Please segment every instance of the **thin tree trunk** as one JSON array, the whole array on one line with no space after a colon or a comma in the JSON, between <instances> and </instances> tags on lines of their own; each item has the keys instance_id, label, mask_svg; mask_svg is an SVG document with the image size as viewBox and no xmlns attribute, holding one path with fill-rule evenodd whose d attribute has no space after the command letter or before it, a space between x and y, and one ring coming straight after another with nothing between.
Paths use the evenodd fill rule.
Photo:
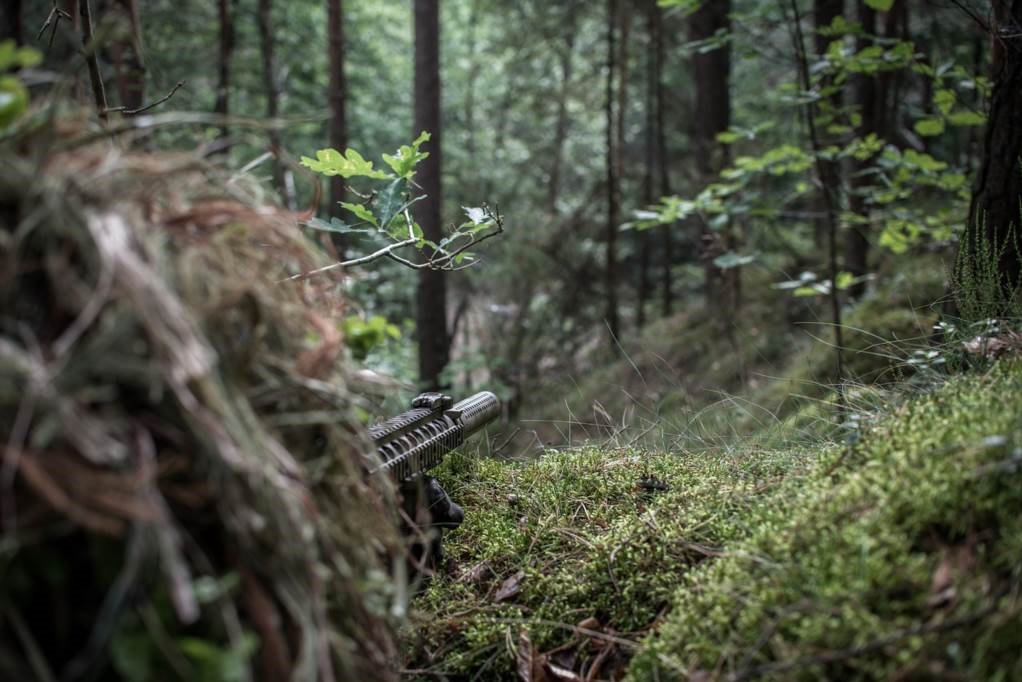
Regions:
<instances>
[{"instance_id":1,"label":"thin tree trunk","mask_svg":"<svg viewBox=\"0 0 1022 682\"><path fill-rule=\"evenodd\" d=\"M23 0L4 0L0 5L0 41L9 39L14 40L16 44L21 45L25 44L23 26Z\"/></svg>"},{"instance_id":2,"label":"thin tree trunk","mask_svg":"<svg viewBox=\"0 0 1022 682\"><path fill-rule=\"evenodd\" d=\"M556 204L560 193L564 148L567 137L569 124L568 109L568 99L572 77L575 39L575 6L574 2L569 9L564 33L565 39L559 53L561 81L556 118L554 143L548 187L547 204L547 214L553 216L556 212Z\"/></svg>"},{"instance_id":3,"label":"thin tree trunk","mask_svg":"<svg viewBox=\"0 0 1022 682\"><path fill-rule=\"evenodd\" d=\"M143 55L138 2L134 0L116 0L112 3L113 9L122 25L127 24L128 32L118 31L109 41L109 51L114 69L116 83L120 105L129 110L137 109L143 106L145 95L145 75L146 69Z\"/></svg>"},{"instance_id":4,"label":"thin tree trunk","mask_svg":"<svg viewBox=\"0 0 1022 682\"><path fill-rule=\"evenodd\" d=\"M871 183L865 173L869 165L868 160L854 164L856 172L851 181L852 188L849 203L852 212L857 218L854 224L848 226L845 243L844 263L846 271L859 278L868 272L869 232L870 213L865 200ZM883 135L882 108L883 96L878 87L877 79L871 74L860 74L855 80L857 106L861 115L861 123L857 132L860 137L865 137L871 133ZM873 45L876 32L876 11L863 0L858 0L858 17L863 33L856 40L856 48L859 52ZM849 288L849 295L853 298L860 297L866 287L864 282Z\"/></svg>"},{"instance_id":5,"label":"thin tree trunk","mask_svg":"<svg viewBox=\"0 0 1022 682\"><path fill-rule=\"evenodd\" d=\"M276 71L275 47L273 35L272 0L258 0L257 17L261 45L263 76L266 99L266 115L268 119L276 119L279 114L280 86ZM288 197L284 174L284 167L280 160L282 146L280 130L272 127L268 135L271 151L276 155L273 165L273 182L281 198L288 204Z\"/></svg>"},{"instance_id":6,"label":"thin tree trunk","mask_svg":"<svg viewBox=\"0 0 1022 682\"><path fill-rule=\"evenodd\" d=\"M656 200L654 187L657 158L656 134L658 84L657 63L657 3L653 0L647 3L647 30L650 48L646 51L646 85L643 191L643 203L648 207ZM652 244L652 232L645 230L637 233L639 244L639 253L637 295L637 328L642 329L646 322L646 307L652 292L652 284L650 276L650 267Z\"/></svg>"},{"instance_id":7,"label":"thin tree trunk","mask_svg":"<svg viewBox=\"0 0 1022 682\"><path fill-rule=\"evenodd\" d=\"M476 87L481 67L477 52L477 41L479 6L479 0L471 0L467 37L469 58L469 69L466 87L465 110L466 148L469 161L469 168L475 169L477 161L476 157L477 151L475 113Z\"/></svg>"},{"instance_id":8,"label":"thin tree trunk","mask_svg":"<svg viewBox=\"0 0 1022 682\"><path fill-rule=\"evenodd\" d=\"M618 12L618 0L607 0L607 13L606 22L608 59L607 64L605 106L606 144L606 180L607 206L605 278L605 295L606 299L605 320L613 340L618 339L619 327L617 297L617 235L619 219L618 171L617 152L615 142L614 95L614 78L616 67L615 28Z\"/></svg>"},{"instance_id":9,"label":"thin tree trunk","mask_svg":"<svg viewBox=\"0 0 1022 682\"><path fill-rule=\"evenodd\" d=\"M82 41L86 59L94 101L101 119L106 119L108 107L106 98L105 89L98 62L98 46L94 39L92 15L90 5L90 0L81 0L79 5L81 21Z\"/></svg>"},{"instance_id":10,"label":"thin tree trunk","mask_svg":"<svg viewBox=\"0 0 1022 682\"><path fill-rule=\"evenodd\" d=\"M727 162L727 149L717 141L717 135L730 127L730 101L729 86L730 64L730 45L726 43L714 49L696 54L692 59L695 86L694 141L697 170L702 184L708 184ZM691 39L696 40L707 40L721 30L730 31L730 0L716 0L704 3L690 18ZM722 278L721 270L714 264L714 258L721 254L729 239L716 233L704 221L701 225L701 236L704 246L705 285L708 301L717 300Z\"/></svg>"},{"instance_id":11,"label":"thin tree trunk","mask_svg":"<svg viewBox=\"0 0 1022 682\"><path fill-rule=\"evenodd\" d=\"M828 264L832 286L829 295L836 356L835 367L835 383L837 391L839 413L843 413L846 407L843 379L844 374L843 357L843 328L840 304L840 294L835 285L838 272L837 248L838 230L837 206L834 195L823 186L824 167L821 152L823 148L816 126L816 106L811 100L807 100L804 111L815 162L815 168L821 188L821 195L828 222ZM798 7L798 0L790 0L793 14L794 37L799 78L803 90L809 92L810 86L809 66Z\"/></svg>"},{"instance_id":12,"label":"thin tree trunk","mask_svg":"<svg viewBox=\"0 0 1022 682\"><path fill-rule=\"evenodd\" d=\"M661 197L671 195L665 127L665 101L663 79L665 53L662 11L658 3L653 7L656 15L654 38L656 61L656 87L657 91L656 112L656 137L657 155L659 160L660 190ZM662 313L665 318L672 314L674 297L672 271L674 255L674 234L676 224L663 226L661 239L662 259L661 284Z\"/></svg>"},{"instance_id":13,"label":"thin tree trunk","mask_svg":"<svg viewBox=\"0 0 1022 682\"><path fill-rule=\"evenodd\" d=\"M347 84L345 73L345 49L343 0L327 0L327 16L329 79L327 98L330 106L331 116L329 127L329 141L330 147L344 153L348 145L347 138L346 112ZM339 175L330 178L329 205L329 214L340 219L342 210L339 205L345 198L344 180ZM332 233L333 242L343 259L346 244L343 234Z\"/></svg>"},{"instance_id":14,"label":"thin tree trunk","mask_svg":"<svg viewBox=\"0 0 1022 682\"><path fill-rule=\"evenodd\" d=\"M834 204L839 205L842 185L840 162L833 160L821 160L820 169L820 179L822 191L817 202L817 211L819 215L814 224L814 240L817 247L825 247L829 238L829 220L822 192L829 192L834 199ZM825 54L833 38L822 33L821 29L830 25L836 17L843 16L845 9L845 0L814 0L814 49L818 57ZM826 101L826 105L835 113L841 110L843 97L841 90L837 89ZM820 142L825 145L836 141L824 139ZM830 78L823 82L824 87L831 85Z\"/></svg>"},{"instance_id":15,"label":"thin tree trunk","mask_svg":"<svg viewBox=\"0 0 1022 682\"><path fill-rule=\"evenodd\" d=\"M991 72L992 90L987 123L983 143L983 160L974 182L968 220L961 244L958 268L960 274L966 266L974 273L986 272L991 264L983 260L994 256L1002 297L1009 298L1018 291L1022 272L1022 172L1022 46L1019 29L1022 25L1022 0L993 0L994 22L992 29Z\"/></svg>"},{"instance_id":16,"label":"thin tree trunk","mask_svg":"<svg viewBox=\"0 0 1022 682\"><path fill-rule=\"evenodd\" d=\"M441 84L439 68L440 35L439 14L439 0L414 0L415 50L414 116L413 136L424 130L431 134L431 140L422 147L430 155L420 164L416 179L428 199L415 204L415 216L426 239L438 243L443 237L441 219ZM447 328L445 272L427 269L419 270L417 301L417 323L420 383L424 389L436 389L441 387L440 376L448 361L450 347Z\"/></svg>"},{"instance_id":17,"label":"thin tree trunk","mask_svg":"<svg viewBox=\"0 0 1022 682\"><path fill-rule=\"evenodd\" d=\"M218 78L214 108L214 113L225 116L229 113L229 99L231 75L231 62L234 46L234 35L233 16L231 0L218 0L219 41L218 46ZM225 138L229 135L228 125L221 125L220 137Z\"/></svg>"}]
</instances>

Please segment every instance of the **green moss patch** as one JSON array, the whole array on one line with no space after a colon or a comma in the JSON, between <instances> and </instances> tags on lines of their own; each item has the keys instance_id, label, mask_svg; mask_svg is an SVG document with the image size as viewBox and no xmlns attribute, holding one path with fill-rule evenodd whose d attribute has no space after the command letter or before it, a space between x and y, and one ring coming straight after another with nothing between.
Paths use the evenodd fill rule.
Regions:
<instances>
[{"instance_id":1,"label":"green moss patch","mask_svg":"<svg viewBox=\"0 0 1022 682\"><path fill-rule=\"evenodd\" d=\"M682 679L693 677L855 678L947 674L976 678L1017 677L1022 640L1016 597L1022 553L1022 489L1018 481L1022 420L1022 367L1002 364L986 374L956 379L929 395L911 399L867 429L853 449L831 445L804 450L721 449L698 452L652 453L590 449L551 454L530 462L508 464L465 456L452 457L440 475L452 496L466 507L468 519L447 541L448 565L419 599L406 639L407 669L486 679L514 678L521 669L596 671L599 678Z\"/></svg>"}]
</instances>

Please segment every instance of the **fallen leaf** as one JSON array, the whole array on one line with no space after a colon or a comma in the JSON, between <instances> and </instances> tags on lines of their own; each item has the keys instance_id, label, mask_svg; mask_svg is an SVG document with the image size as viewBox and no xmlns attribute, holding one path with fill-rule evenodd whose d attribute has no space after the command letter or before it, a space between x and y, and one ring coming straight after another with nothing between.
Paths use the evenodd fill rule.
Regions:
<instances>
[{"instance_id":1,"label":"fallen leaf","mask_svg":"<svg viewBox=\"0 0 1022 682\"><path fill-rule=\"evenodd\" d=\"M515 653L516 657L518 677L524 682L551 682L544 668L544 657L536 652L526 630L522 630L519 635L518 642Z\"/></svg>"},{"instance_id":2,"label":"fallen leaf","mask_svg":"<svg viewBox=\"0 0 1022 682\"><path fill-rule=\"evenodd\" d=\"M520 590L522 581L525 575L524 571L520 570L513 575L506 579L498 590L495 596L495 601L503 601L511 598L518 594Z\"/></svg>"}]
</instances>

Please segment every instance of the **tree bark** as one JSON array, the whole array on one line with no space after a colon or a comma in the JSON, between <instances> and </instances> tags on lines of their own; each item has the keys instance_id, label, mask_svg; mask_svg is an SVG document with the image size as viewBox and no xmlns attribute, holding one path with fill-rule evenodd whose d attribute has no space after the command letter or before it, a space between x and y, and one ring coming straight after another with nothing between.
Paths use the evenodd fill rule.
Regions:
<instances>
[{"instance_id":1,"label":"tree bark","mask_svg":"<svg viewBox=\"0 0 1022 682\"><path fill-rule=\"evenodd\" d=\"M665 55L663 24L663 14L657 2L654 8L656 19L654 36L656 61L655 60L657 97L656 104L656 143L659 168L660 194L667 197L671 194L665 126L665 102L663 78ZM661 273L661 292L662 314L665 318L672 314L674 297L672 271L674 255L674 234L676 224L663 226L661 241L662 256Z\"/></svg>"},{"instance_id":2,"label":"tree bark","mask_svg":"<svg viewBox=\"0 0 1022 682\"><path fill-rule=\"evenodd\" d=\"M834 19L844 14L845 0L814 0L814 48L818 57L825 54L833 38L821 34L821 30L832 23ZM840 197L842 184L840 162L833 160L821 160L819 168L822 191L827 192L835 199ZM821 196L817 203L816 211L818 216L814 224L814 240L817 248L824 248L828 240L828 219L825 206ZM825 102L831 113L840 111L843 99L841 90L837 89ZM821 141L825 146L835 142L834 140L825 139ZM829 79L822 84L826 87L831 85Z\"/></svg>"},{"instance_id":3,"label":"tree bark","mask_svg":"<svg viewBox=\"0 0 1022 682\"><path fill-rule=\"evenodd\" d=\"M974 182L968 220L960 248L958 269L968 266L975 272L981 272L990 266L982 261L993 250L997 255L996 267L1003 295L1007 298L1018 290L1022 271L1022 241L1020 237L1022 202L1022 77L1022 0L993 0L994 22L992 29L991 70L992 89L987 124L983 141L983 160Z\"/></svg>"},{"instance_id":4,"label":"tree bark","mask_svg":"<svg viewBox=\"0 0 1022 682\"><path fill-rule=\"evenodd\" d=\"M556 212L556 205L560 191L564 149L569 127L568 100L573 69L574 49L576 34L575 26L576 4L572 3L568 10L564 36L564 42L559 51L559 57L561 77L561 84L556 115L554 145L548 186L547 205L547 214L553 216Z\"/></svg>"},{"instance_id":5,"label":"tree bark","mask_svg":"<svg viewBox=\"0 0 1022 682\"><path fill-rule=\"evenodd\" d=\"M16 44L21 45L25 44L23 25L23 0L3 0L0 4L0 41L9 39L14 40Z\"/></svg>"},{"instance_id":6,"label":"tree bark","mask_svg":"<svg viewBox=\"0 0 1022 682\"><path fill-rule=\"evenodd\" d=\"M659 94L657 42L659 30L657 25L659 20L658 7L655 0L650 0L646 6L649 48L646 52L646 86L643 194L643 202L647 207L655 203L655 175L657 163L657 98ZM636 233L639 243L639 253L637 295L637 312L636 325L639 330L646 324L646 307L652 292L652 284L650 275L652 242L653 233L647 230Z\"/></svg>"},{"instance_id":7,"label":"tree bark","mask_svg":"<svg viewBox=\"0 0 1022 682\"><path fill-rule=\"evenodd\" d=\"M261 45L263 76L266 100L266 115L268 119L276 119L279 114L280 86L276 70L275 47L273 35L272 0L258 0L257 11L257 20ZM276 158L273 163L273 183L281 198L289 205L288 193L284 175L284 169L279 156L282 145L280 131L276 128L271 128L268 134L270 147Z\"/></svg>"},{"instance_id":8,"label":"tree bark","mask_svg":"<svg viewBox=\"0 0 1022 682\"><path fill-rule=\"evenodd\" d=\"M618 337L619 327L617 295L617 235L619 219L619 202L617 150L615 144L614 91L614 78L616 67L615 31L618 12L618 0L607 0L606 18L607 62L605 104L606 148L606 190L607 208L605 265L604 269L606 306L605 311L605 320L614 343Z\"/></svg>"},{"instance_id":9,"label":"tree bark","mask_svg":"<svg viewBox=\"0 0 1022 682\"><path fill-rule=\"evenodd\" d=\"M415 217L428 241L439 242L443 237L441 219L442 213L441 176L441 82L439 68L440 35L439 14L439 0L414 0L415 61L414 92L414 115L413 136L424 130L431 134L431 140L422 146L429 155L420 165L415 179L429 199L414 204ZM417 323L420 383L424 389L437 389L441 387L440 374L448 363L449 351L446 305L446 286L445 273L428 269L419 270L417 301Z\"/></svg>"},{"instance_id":10,"label":"tree bark","mask_svg":"<svg viewBox=\"0 0 1022 682\"><path fill-rule=\"evenodd\" d=\"M870 213L865 200L871 184L869 179L864 173L870 164L869 160L856 163L851 185L849 204L852 213L857 216L856 222L848 226L845 239L844 268L855 277L860 277L868 273L869 233ZM855 78L856 103L862 118L857 133L860 138L873 133L883 136L883 93L879 91L877 79L873 75L861 74ZM863 0L858 0L858 19L863 32L856 40L856 50L861 51L873 45L876 32L876 11ZM850 298L858 298L864 291L866 283L859 283L848 289Z\"/></svg>"},{"instance_id":11,"label":"tree bark","mask_svg":"<svg viewBox=\"0 0 1022 682\"><path fill-rule=\"evenodd\" d=\"M129 110L137 109L143 106L145 95L145 75L146 69L143 55L138 2L134 0L115 0L111 3L107 3L107 11L115 15L120 24L127 27L127 31L117 31L108 41L110 60L112 62L120 105Z\"/></svg>"},{"instance_id":12,"label":"tree bark","mask_svg":"<svg viewBox=\"0 0 1022 682\"><path fill-rule=\"evenodd\" d=\"M214 108L214 113L225 116L229 113L229 98L231 75L231 62L235 40L231 0L218 0L219 41L218 46L218 78ZM220 132L220 138L225 138L229 135L228 125L222 124Z\"/></svg>"},{"instance_id":13,"label":"tree bark","mask_svg":"<svg viewBox=\"0 0 1022 682\"><path fill-rule=\"evenodd\" d=\"M342 0L327 0L329 82L327 96L331 113L329 128L329 143L330 147L344 153L348 145L346 115L347 85L345 73L345 44ZM342 210L339 204L344 201L345 195L344 179L339 176L332 176L329 182L329 212L331 216L341 218ZM346 243L343 234L332 233L332 241L343 259Z\"/></svg>"},{"instance_id":14,"label":"tree bark","mask_svg":"<svg viewBox=\"0 0 1022 682\"><path fill-rule=\"evenodd\" d=\"M695 90L694 131L693 139L697 170L702 184L709 183L727 162L727 147L717 142L717 135L730 127L730 101L729 84L731 48L727 42L717 48L693 55L692 62ZM691 39L700 41L710 39L720 31L730 31L730 0L716 0L704 3L690 18ZM714 258L722 253L729 236L716 234L704 221L700 227L704 250L705 287L709 300L714 300L720 292L722 272L713 262Z\"/></svg>"}]
</instances>

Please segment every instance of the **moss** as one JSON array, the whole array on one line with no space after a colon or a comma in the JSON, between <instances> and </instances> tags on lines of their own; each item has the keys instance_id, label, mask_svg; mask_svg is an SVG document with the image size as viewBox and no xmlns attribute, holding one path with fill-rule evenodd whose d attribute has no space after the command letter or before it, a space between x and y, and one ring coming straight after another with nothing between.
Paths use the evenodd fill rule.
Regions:
<instances>
[{"instance_id":1,"label":"moss","mask_svg":"<svg viewBox=\"0 0 1022 682\"><path fill-rule=\"evenodd\" d=\"M668 453L589 449L550 454L535 461L508 464L465 456L451 457L440 474L449 491L468 509L468 521L448 539L449 565L421 597L405 642L409 668L469 676L485 669L486 679L514 679L520 632L528 635L535 652L569 651L577 669L600 651L572 626L584 621L608 636L643 639L629 670L630 679L683 679L696 674L840 679L955 673L971 678L1015 678L1021 673L1017 593L1022 545L1022 490L1017 481L1022 403L1022 366L1002 364L986 374L955 379L933 393L885 406L891 413L864 428L856 445L777 450L754 447ZM511 586L522 571L517 594L497 599L502 586ZM667 484L667 490L650 491L650 480Z\"/></svg>"},{"instance_id":2,"label":"moss","mask_svg":"<svg viewBox=\"0 0 1022 682\"><path fill-rule=\"evenodd\" d=\"M957 379L933 394L908 403L870 431L834 473L819 466L790 488L785 515L778 525L762 526L735 545L729 555L682 576L671 614L631 664L631 679L682 679L701 671L744 677L872 679L915 674L955 673L971 679L1014 678L1022 672L1017 646L1019 557L1021 492L1013 467L998 465L1019 455L1022 373L1017 366L1001 366L987 375Z\"/></svg>"}]
</instances>

